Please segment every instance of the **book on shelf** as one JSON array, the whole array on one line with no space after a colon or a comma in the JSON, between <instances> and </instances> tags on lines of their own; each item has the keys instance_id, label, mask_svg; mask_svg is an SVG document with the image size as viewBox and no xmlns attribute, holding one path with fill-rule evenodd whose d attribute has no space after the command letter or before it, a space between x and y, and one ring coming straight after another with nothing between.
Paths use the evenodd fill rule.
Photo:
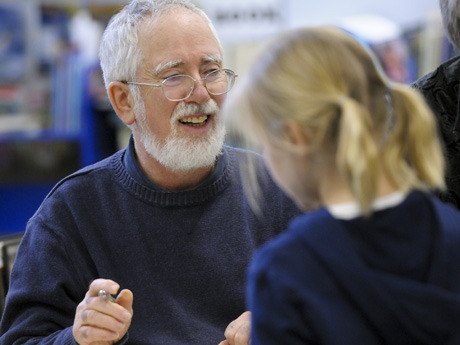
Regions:
<instances>
[{"instance_id":1,"label":"book on shelf","mask_svg":"<svg viewBox=\"0 0 460 345\"><path fill-rule=\"evenodd\" d=\"M3 84L16 82L24 78L27 72L25 67L28 63L27 50L27 30L26 15L20 4L0 4L0 82Z\"/></svg>"},{"instance_id":2,"label":"book on shelf","mask_svg":"<svg viewBox=\"0 0 460 345\"><path fill-rule=\"evenodd\" d=\"M79 133L81 126L82 100L84 87L83 85L84 80L84 66L81 61L80 56L78 52L70 51L61 57L58 62L53 65L52 74L52 92L51 97L52 101L51 112L51 128L59 132L70 133Z\"/></svg>"}]
</instances>

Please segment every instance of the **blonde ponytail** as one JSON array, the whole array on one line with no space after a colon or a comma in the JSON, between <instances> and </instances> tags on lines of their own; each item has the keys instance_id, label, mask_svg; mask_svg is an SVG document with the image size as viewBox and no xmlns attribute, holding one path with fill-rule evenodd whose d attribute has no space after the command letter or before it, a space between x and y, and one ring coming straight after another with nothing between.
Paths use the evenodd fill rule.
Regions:
<instances>
[{"instance_id":1,"label":"blonde ponytail","mask_svg":"<svg viewBox=\"0 0 460 345\"><path fill-rule=\"evenodd\" d=\"M403 84L394 84L391 88L391 95L394 112L394 126L383 151L385 171L393 183L401 189L417 188L444 189L444 158L441 145L438 138L436 123L434 116L421 95L416 91Z\"/></svg>"},{"instance_id":2,"label":"blonde ponytail","mask_svg":"<svg viewBox=\"0 0 460 345\"><path fill-rule=\"evenodd\" d=\"M358 202L363 213L368 214L377 192L378 170L378 148L372 133L372 121L369 112L360 104L353 99L348 97L341 97L339 103L341 112L340 115L337 146L336 161L337 167L339 171L345 179L353 195Z\"/></svg>"}]
</instances>

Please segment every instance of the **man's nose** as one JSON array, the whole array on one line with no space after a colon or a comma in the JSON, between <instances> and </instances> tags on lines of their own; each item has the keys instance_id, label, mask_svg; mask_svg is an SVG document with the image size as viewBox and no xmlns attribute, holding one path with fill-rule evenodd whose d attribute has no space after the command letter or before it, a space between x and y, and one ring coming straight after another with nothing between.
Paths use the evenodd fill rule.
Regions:
<instances>
[{"instance_id":1,"label":"man's nose","mask_svg":"<svg viewBox=\"0 0 460 345\"><path fill-rule=\"evenodd\" d=\"M211 97L211 96L207 89L205 85L205 81L200 77L201 78L195 78L194 88L191 94L185 101L188 102L194 102L200 104L207 102Z\"/></svg>"}]
</instances>

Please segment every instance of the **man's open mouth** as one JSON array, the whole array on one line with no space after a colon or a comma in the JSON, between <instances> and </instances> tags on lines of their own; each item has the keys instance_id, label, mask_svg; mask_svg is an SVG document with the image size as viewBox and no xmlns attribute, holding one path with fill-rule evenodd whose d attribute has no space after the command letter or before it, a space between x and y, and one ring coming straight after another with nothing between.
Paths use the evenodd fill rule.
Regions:
<instances>
[{"instance_id":1,"label":"man's open mouth","mask_svg":"<svg viewBox=\"0 0 460 345\"><path fill-rule=\"evenodd\" d=\"M195 126L196 127L205 125L208 119L208 115L204 115L202 116L190 117L184 118L179 120L180 123L191 126Z\"/></svg>"}]
</instances>

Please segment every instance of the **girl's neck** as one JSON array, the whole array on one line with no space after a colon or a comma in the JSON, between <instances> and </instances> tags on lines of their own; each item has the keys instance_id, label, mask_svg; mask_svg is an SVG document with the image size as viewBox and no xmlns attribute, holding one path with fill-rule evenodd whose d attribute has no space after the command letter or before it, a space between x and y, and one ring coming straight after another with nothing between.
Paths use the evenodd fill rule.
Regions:
<instances>
[{"instance_id":1,"label":"girl's neck","mask_svg":"<svg viewBox=\"0 0 460 345\"><path fill-rule=\"evenodd\" d=\"M320 195L322 202L325 206L355 202L357 201L352 194L349 188L341 178L330 178L325 179L324 183L320 183ZM386 177L382 175L378 183L378 187L377 191L376 198L386 196L393 193L399 191Z\"/></svg>"}]
</instances>

